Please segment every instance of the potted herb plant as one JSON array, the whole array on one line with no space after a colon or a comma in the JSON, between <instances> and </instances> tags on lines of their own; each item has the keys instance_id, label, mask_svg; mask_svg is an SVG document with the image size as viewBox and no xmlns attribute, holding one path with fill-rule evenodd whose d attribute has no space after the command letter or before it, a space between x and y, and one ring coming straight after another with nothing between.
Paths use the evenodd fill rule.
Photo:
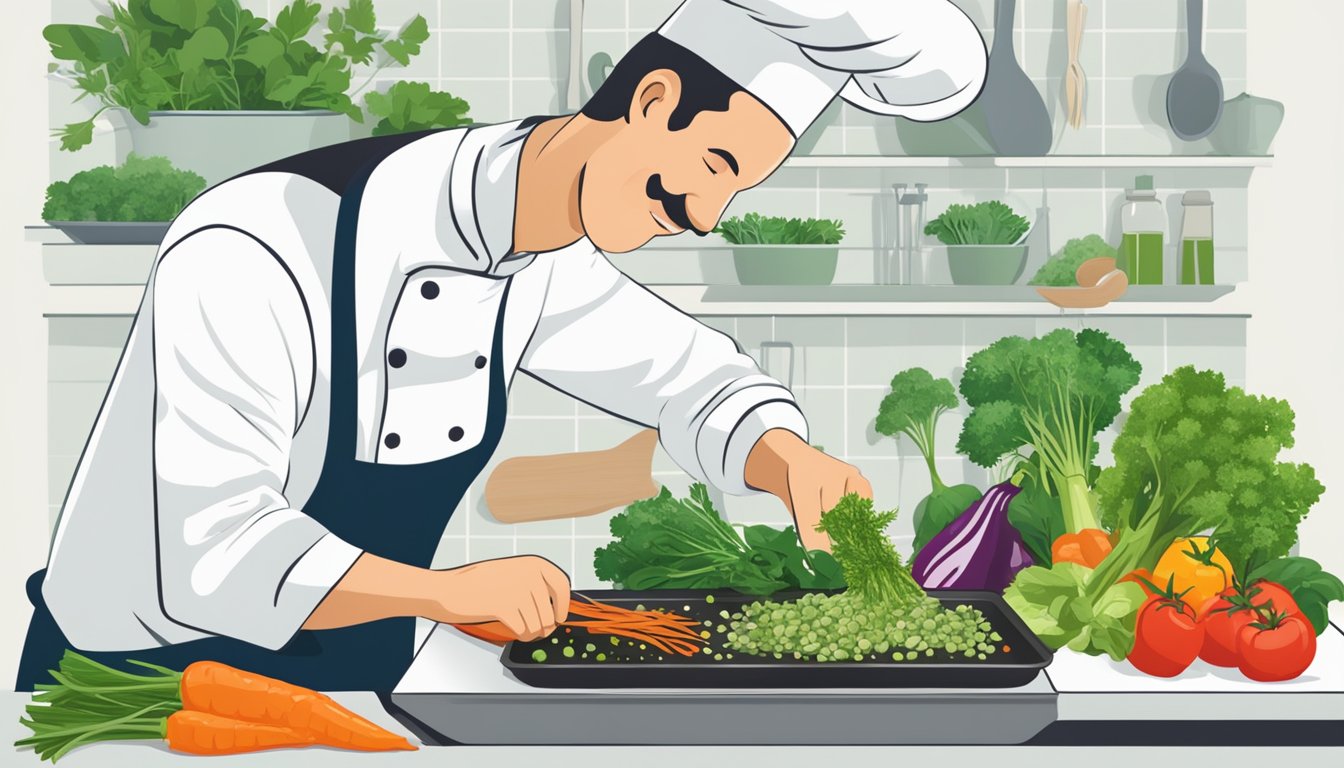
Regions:
<instances>
[{"instance_id":1,"label":"potted herb plant","mask_svg":"<svg viewBox=\"0 0 1344 768\"><path fill-rule=\"evenodd\" d=\"M829 285L834 278L838 257L838 244L844 236L843 222L829 219L766 217L754 212L722 221L715 231L723 236L732 246L734 266L739 282L744 285Z\"/></svg>"},{"instance_id":2,"label":"potted herb plant","mask_svg":"<svg viewBox=\"0 0 1344 768\"><path fill-rule=\"evenodd\" d=\"M49 224L60 229L76 243L103 244L156 244L160 242L170 223L180 210L206 187L206 180L196 173L177 169L164 157L141 157L132 153L120 167L102 166L77 173L67 180L54 182L47 188L42 217Z\"/></svg>"},{"instance_id":3,"label":"potted herb plant","mask_svg":"<svg viewBox=\"0 0 1344 768\"><path fill-rule=\"evenodd\" d=\"M322 5L310 0L292 0L270 21L243 9L237 0L127 0L111 4L94 25L52 24L43 30L58 63L52 71L72 81L82 98L93 97L100 106L91 118L59 129L63 149L76 150L92 141L94 119L107 110L124 124L131 151L141 155L161 155L213 182L286 155L351 138L351 121L364 122L365 112L354 99L385 67L408 64L428 38L428 23L418 14L393 35L379 29L372 0L347 0L345 7L331 9L321 27ZM368 111L391 126L429 127L465 123L466 102L419 87L369 96ZM351 87L356 66L368 68L360 85Z\"/></svg>"},{"instance_id":4,"label":"potted herb plant","mask_svg":"<svg viewBox=\"0 0 1344 768\"><path fill-rule=\"evenodd\" d=\"M1000 201L988 201L971 205L953 204L925 226L924 234L934 236L947 246L949 269L953 284L988 285L1012 285L1022 276L1027 261L1028 249L1024 241L1031 227L1028 220Z\"/></svg>"}]
</instances>

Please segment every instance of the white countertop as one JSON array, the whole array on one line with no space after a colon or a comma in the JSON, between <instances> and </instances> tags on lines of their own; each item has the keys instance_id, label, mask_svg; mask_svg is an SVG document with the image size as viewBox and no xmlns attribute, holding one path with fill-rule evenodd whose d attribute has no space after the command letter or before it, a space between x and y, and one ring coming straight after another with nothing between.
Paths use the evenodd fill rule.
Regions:
<instances>
[{"instance_id":1,"label":"white countertop","mask_svg":"<svg viewBox=\"0 0 1344 768\"><path fill-rule=\"evenodd\" d=\"M141 741L94 745L75 750L60 761L59 768L145 768L209 766L224 768L280 768L300 765L304 768L402 766L435 766L439 768L480 765L492 768L574 766L590 768L708 768L725 765L813 768L825 764L890 766L936 764L947 760L947 746L873 747L801 746L699 747L663 746L640 747L594 746L538 747L425 747L415 752L359 753L325 749L283 750L244 755L203 758L172 753L162 746ZM1129 747L1109 750L1086 747L959 747L968 762L1000 768L1037 768L1050 764L1071 764L1084 758L1089 768L1126 768L1171 754L1169 747ZM29 696L13 692L0 694L8 714L0 731L6 742L0 749L0 766L43 766L30 751L18 752L9 745L29 732L16 722ZM1206 746L1187 749L1211 766L1262 766L1264 750ZM336 700L374 721L402 734L406 732L382 710L373 694L335 694ZM1289 753L1294 760L1306 759L1324 767L1338 761L1340 749L1296 748Z\"/></svg>"}]
</instances>

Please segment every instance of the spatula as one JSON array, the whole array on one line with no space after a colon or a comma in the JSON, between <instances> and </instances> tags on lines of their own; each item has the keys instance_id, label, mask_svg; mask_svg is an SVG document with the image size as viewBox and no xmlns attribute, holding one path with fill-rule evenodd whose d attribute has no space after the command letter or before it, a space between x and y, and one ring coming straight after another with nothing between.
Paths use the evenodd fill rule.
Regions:
<instances>
[{"instance_id":1,"label":"spatula","mask_svg":"<svg viewBox=\"0 0 1344 768\"><path fill-rule=\"evenodd\" d=\"M1217 125L1223 110L1223 84L1219 74L1202 53L1203 0L1187 0L1188 52L1186 62L1172 75L1167 94L1167 111L1172 130L1181 140L1194 141L1208 135Z\"/></svg>"},{"instance_id":2,"label":"spatula","mask_svg":"<svg viewBox=\"0 0 1344 768\"><path fill-rule=\"evenodd\" d=\"M990 140L998 154L1009 156L1040 156L1048 153L1052 145L1053 133L1049 112L1039 91L1017 62L1013 41L1016 0L996 0L994 38L989 60L985 87L979 99L987 126Z\"/></svg>"}]
</instances>

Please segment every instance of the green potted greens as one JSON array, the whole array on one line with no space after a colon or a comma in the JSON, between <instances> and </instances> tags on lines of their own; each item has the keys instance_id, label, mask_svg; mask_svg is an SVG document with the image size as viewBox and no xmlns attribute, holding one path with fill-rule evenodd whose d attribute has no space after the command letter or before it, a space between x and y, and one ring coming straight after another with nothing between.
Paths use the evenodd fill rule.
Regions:
<instances>
[{"instance_id":1,"label":"green potted greens","mask_svg":"<svg viewBox=\"0 0 1344 768\"><path fill-rule=\"evenodd\" d=\"M120 167L102 166L74 174L68 181L56 181L48 187L42 216L47 223L60 229L75 242L95 244L159 244L170 223L181 209L205 188L206 181L196 173L177 169L164 157L143 158L132 153Z\"/></svg>"},{"instance_id":2,"label":"green potted greens","mask_svg":"<svg viewBox=\"0 0 1344 768\"><path fill-rule=\"evenodd\" d=\"M1025 268L1028 252L1024 241L1031 226L1026 218L1015 213L1011 207L999 201L988 201L971 205L954 204L926 225L924 234L935 236L947 246L949 268L953 284L988 285L1012 285L1020 278Z\"/></svg>"},{"instance_id":3,"label":"green potted greens","mask_svg":"<svg viewBox=\"0 0 1344 768\"><path fill-rule=\"evenodd\" d=\"M844 235L843 222L837 220L764 217L757 213L750 213L725 220L714 230L732 244L734 266L739 282L744 285L829 285L834 278L838 257L838 244Z\"/></svg>"},{"instance_id":4,"label":"green potted greens","mask_svg":"<svg viewBox=\"0 0 1344 768\"><path fill-rule=\"evenodd\" d=\"M131 150L142 155L162 155L214 183L243 170L307 149L350 139L351 121L364 122L365 112L353 99L387 66L408 64L428 38L428 23L418 14L394 35L379 29L372 0L348 0L345 8L332 8L320 30L321 4L307 0L292 0L270 22L242 8L237 0L128 0L110 5L92 25L54 24L43 29L57 62L52 71L73 83L82 98L93 97L100 105L91 118L59 129L63 149L75 151L92 141L94 121L105 110L124 126ZM389 126L455 125L464 122L465 102L430 92L427 86L368 95L367 110ZM352 88L354 68L361 67L362 84Z\"/></svg>"}]
</instances>

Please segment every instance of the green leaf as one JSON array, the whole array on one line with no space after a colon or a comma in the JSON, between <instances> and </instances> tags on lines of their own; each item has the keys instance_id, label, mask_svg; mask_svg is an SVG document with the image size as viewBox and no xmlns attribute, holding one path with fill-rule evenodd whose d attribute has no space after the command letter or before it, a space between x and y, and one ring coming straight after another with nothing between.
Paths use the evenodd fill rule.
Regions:
<instances>
[{"instance_id":1,"label":"green leaf","mask_svg":"<svg viewBox=\"0 0 1344 768\"><path fill-rule=\"evenodd\" d=\"M240 48L236 55L236 58L254 65L259 69L264 69L285 53L285 45L282 41L271 35L262 35L253 38Z\"/></svg>"},{"instance_id":2,"label":"green leaf","mask_svg":"<svg viewBox=\"0 0 1344 768\"><path fill-rule=\"evenodd\" d=\"M371 114L380 119L373 129L373 135L385 135L418 130L456 126L468 122L467 113L469 107L466 101L445 92L433 91L426 82L397 82L385 93L369 93L364 100Z\"/></svg>"},{"instance_id":3,"label":"green leaf","mask_svg":"<svg viewBox=\"0 0 1344 768\"><path fill-rule=\"evenodd\" d=\"M267 98L284 105L291 105L302 93L306 89L311 86L312 80L307 74L301 75L291 75L284 78L266 93Z\"/></svg>"},{"instance_id":4,"label":"green leaf","mask_svg":"<svg viewBox=\"0 0 1344 768\"><path fill-rule=\"evenodd\" d=\"M1147 597L1142 588L1131 582L1117 583L1104 592L1094 604L1088 600L1085 589L1093 571L1073 563L1059 563L1051 567L1033 566L1020 572L1004 594L1004 599L1043 642L1055 649L1063 647L1093 655L1106 654L1117 660L1123 659L1132 647L1134 618Z\"/></svg>"},{"instance_id":5,"label":"green leaf","mask_svg":"<svg viewBox=\"0 0 1344 768\"><path fill-rule=\"evenodd\" d=\"M419 54L421 49L421 45L428 40L429 34L427 22L423 16L417 14L412 20L405 25L396 37L383 43L382 47L386 54L402 66L408 65L411 58Z\"/></svg>"},{"instance_id":6,"label":"green leaf","mask_svg":"<svg viewBox=\"0 0 1344 768\"><path fill-rule=\"evenodd\" d=\"M202 27L206 22L211 12L216 7L216 0L149 0L149 7L152 12L161 19L186 31L195 31Z\"/></svg>"},{"instance_id":7,"label":"green leaf","mask_svg":"<svg viewBox=\"0 0 1344 768\"><path fill-rule=\"evenodd\" d=\"M374 35L377 31L377 24L373 0L350 0L345 15L346 24L351 28L366 35Z\"/></svg>"},{"instance_id":8,"label":"green leaf","mask_svg":"<svg viewBox=\"0 0 1344 768\"><path fill-rule=\"evenodd\" d=\"M916 531L912 552L917 553L925 547L928 543L981 498L982 492L974 486L966 484L958 484L932 493L920 502L913 519L915 523Z\"/></svg>"},{"instance_id":9,"label":"green leaf","mask_svg":"<svg viewBox=\"0 0 1344 768\"><path fill-rule=\"evenodd\" d=\"M75 151L91 143L93 131L93 119L81 122L68 124L56 133L61 138L61 149L65 151Z\"/></svg>"},{"instance_id":10,"label":"green leaf","mask_svg":"<svg viewBox=\"0 0 1344 768\"><path fill-rule=\"evenodd\" d=\"M1304 616L1310 621L1318 636L1329 627L1328 607L1330 602L1344 601L1344 582L1334 575L1324 571L1318 562L1309 558L1286 556L1263 564L1252 571L1248 583L1263 579L1281 585L1290 592Z\"/></svg>"},{"instance_id":11,"label":"green leaf","mask_svg":"<svg viewBox=\"0 0 1344 768\"><path fill-rule=\"evenodd\" d=\"M1027 477L1022 482L1022 491L1010 501L1008 512L1008 521L1018 532L1036 564L1049 566L1052 562L1052 545L1055 540L1066 532L1060 500L1045 490L1035 478Z\"/></svg>"},{"instance_id":12,"label":"green leaf","mask_svg":"<svg viewBox=\"0 0 1344 768\"><path fill-rule=\"evenodd\" d=\"M183 45L178 52L178 62L183 70L195 69L207 61L219 61L224 59L227 55L229 44L221 31L213 27L201 27Z\"/></svg>"},{"instance_id":13,"label":"green leaf","mask_svg":"<svg viewBox=\"0 0 1344 768\"><path fill-rule=\"evenodd\" d=\"M374 36L359 35L353 28L347 27L338 31L329 32L324 38L329 48L338 49L356 63L365 64L369 63L372 59L376 44L379 42L379 38Z\"/></svg>"},{"instance_id":14,"label":"green leaf","mask_svg":"<svg viewBox=\"0 0 1344 768\"><path fill-rule=\"evenodd\" d=\"M83 95L102 95L107 91L108 85L108 76L105 68L99 68L91 73L77 77L76 81L81 89L86 93Z\"/></svg>"},{"instance_id":15,"label":"green leaf","mask_svg":"<svg viewBox=\"0 0 1344 768\"><path fill-rule=\"evenodd\" d=\"M49 42L52 54L56 59L81 62L91 68L101 64L111 63L125 58L127 54L122 39L114 33L98 27L66 24L52 24L44 28L43 33L45 39Z\"/></svg>"},{"instance_id":16,"label":"green leaf","mask_svg":"<svg viewBox=\"0 0 1344 768\"><path fill-rule=\"evenodd\" d=\"M295 0L291 4L282 9L277 15L273 26L283 37L287 43L291 43L304 37L312 30L321 11L321 7L318 3L305 0Z\"/></svg>"}]
</instances>

